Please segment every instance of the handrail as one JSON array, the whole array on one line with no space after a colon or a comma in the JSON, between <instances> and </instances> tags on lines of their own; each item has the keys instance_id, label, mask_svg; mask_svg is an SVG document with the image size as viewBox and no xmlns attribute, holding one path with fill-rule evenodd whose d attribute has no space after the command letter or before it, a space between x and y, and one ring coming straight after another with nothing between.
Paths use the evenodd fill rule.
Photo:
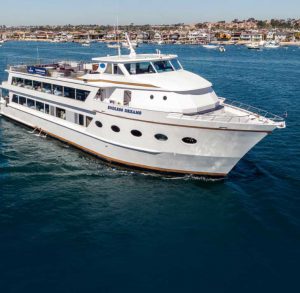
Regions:
<instances>
[{"instance_id":1,"label":"handrail","mask_svg":"<svg viewBox=\"0 0 300 293\"><path fill-rule=\"evenodd\" d=\"M284 118L272 113L262 109L236 101L228 100L226 98L226 104L224 98L220 98L221 102L221 106L225 106L230 107L237 110L245 112L245 115L239 115L217 114L212 114L215 112L210 112L202 114L190 115L179 113L170 113L169 116L180 119L196 120L207 121L214 121L230 123L247 123L257 119L264 123L268 123L273 122L277 124L281 122L284 122Z\"/></svg>"},{"instance_id":2,"label":"handrail","mask_svg":"<svg viewBox=\"0 0 300 293\"><path fill-rule=\"evenodd\" d=\"M271 120L275 122L282 122L285 120L281 116L274 114L266 110L255 107L238 101L229 99L223 99L224 104L227 105L228 105L239 110L241 109L248 112L250 115L254 115L260 117Z\"/></svg>"}]
</instances>

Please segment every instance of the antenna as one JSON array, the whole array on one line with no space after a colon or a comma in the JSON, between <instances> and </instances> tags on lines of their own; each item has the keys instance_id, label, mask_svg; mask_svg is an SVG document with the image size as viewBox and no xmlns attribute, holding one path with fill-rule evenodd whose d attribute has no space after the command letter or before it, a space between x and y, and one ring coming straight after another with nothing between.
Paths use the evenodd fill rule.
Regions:
<instances>
[{"instance_id":1,"label":"antenna","mask_svg":"<svg viewBox=\"0 0 300 293\"><path fill-rule=\"evenodd\" d=\"M39 56L39 50L37 46L37 63L38 65L40 61L38 60L40 59Z\"/></svg>"},{"instance_id":2,"label":"antenna","mask_svg":"<svg viewBox=\"0 0 300 293\"><path fill-rule=\"evenodd\" d=\"M135 57L136 55L136 53L133 47L127 32L126 33L125 35L129 46L130 52L129 56L131 57Z\"/></svg>"}]
</instances>

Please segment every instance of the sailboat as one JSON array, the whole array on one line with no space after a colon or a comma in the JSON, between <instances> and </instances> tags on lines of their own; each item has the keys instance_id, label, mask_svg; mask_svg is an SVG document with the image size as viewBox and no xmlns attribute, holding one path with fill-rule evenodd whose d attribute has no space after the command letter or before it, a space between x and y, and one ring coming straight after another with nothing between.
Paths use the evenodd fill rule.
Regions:
<instances>
[{"instance_id":1,"label":"sailboat","mask_svg":"<svg viewBox=\"0 0 300 293\"><path fill-rule=\"evenodd\" d=\"M209 26L208 42L207 44L202 45L203 48L210 49L218 49L219 47L220 46L209 43L211 42L211 26Z\"/></svg>"},{"instance_id":2,"label":"sailboat","mask_svg":"<svg viewBox=\"0 0 300 293\"><path fill-rule=\"evenodd\" d=\"M118 34L118 20L117 23L117 30L116 27L114 28L115 34L115 43L108 43L107 46L109 48L116 49L120 49L119 39L117 38Z\"/></svg>"}]
</instances>

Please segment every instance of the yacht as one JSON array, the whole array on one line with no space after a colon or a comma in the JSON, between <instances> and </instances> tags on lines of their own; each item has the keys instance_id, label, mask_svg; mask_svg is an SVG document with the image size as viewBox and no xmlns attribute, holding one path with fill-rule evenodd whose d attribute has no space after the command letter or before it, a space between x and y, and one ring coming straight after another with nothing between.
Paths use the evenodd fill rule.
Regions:
<instances>
[{"instance_id":1,"label":"yacht","mask_svg":"<svg viewBox=\"0 0 300 293\"><path fill-rule=\"evenodd\" d=\"M260 50L261 48L260 44L258 43L251 43L244 45L249 49L256 50Z\"/></svg>"},{"instance_id":2,"label":"yacht","mask_svg":"<svg viewBox=\"0 0 300 293\"><path fill-rule=\"evenodd\" d=\"M63 61L51 64L39 64L10 66L7 70L9 79L1 84L2 91L0 103L0 114L6 117L28 126L43 137L50 136L67 143L111 163L139 169L171 174L189 174L201 176L225 177L246 153L265 137L276 129L285 127L285 121L276 115L217 96L210 82L202 77L184 69L178 59L177 55L163 54L158 50L153 54L137 54L129 41L130 52L128 55L122 55L97 57L86 63Z\"/></svg>"},{"instance_id":3,"label":"yacht","mask_svg":"<svg viewBox=\"0 0 300 293\"><path fill-rule=\"evenodd\" d=\"M275 49L280 47L280 44L274 41L269 41L271 42L266 42L264 46L266 48L271 49Z\"/></svg>"}]
</instances>

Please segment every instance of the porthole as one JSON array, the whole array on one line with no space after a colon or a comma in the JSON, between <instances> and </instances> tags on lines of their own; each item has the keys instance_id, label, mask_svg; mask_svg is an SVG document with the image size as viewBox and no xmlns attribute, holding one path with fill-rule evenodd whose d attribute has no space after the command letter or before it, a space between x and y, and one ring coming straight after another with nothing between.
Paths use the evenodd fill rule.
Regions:
<instances>
[{"instance_id":1,"label":"porthole","mask_svg":"<svg viewBox=\"0 0 300 293\"><path fill-rule=\"evenodd\" d=\"M96 121L95 123L97 127L101 128L103 126L101 122L100 121Z\"/></svg>"},{"instance_id":2,"label":"porthole","mask_svg":"<svg viewBox=\"0 0 300 293\"><path fill-rule=\"evenodd\" d=\"M120 132L120 128L118 126L114 125L110 127L112 128L111 129L115 132Z\"/></svg>"},{"instance_id":3,"label":"porthole","mask_svg":"<svg viewBox=\"0 0 300 293\"><path fill-rule=\"evenodd\" d=\"M165 96L164 95L163 100L167 100L167 96Z\"/></svg>"},{"instance_id":4,"label":"porthole","mask_svg":"<svg viewBox=\"0 0 300 293\"><path fill-rule=\"evenodd\" d=\"M168 137L166 135L162 134L156 134L155 137L157 140L162 141L167 141L168 139Z\"/></svg>"},{"instance_id":5,"label":"porthole","mask_svg":"<svg viewBox=\"0 0 300 293\"><path fill-rule=\"evenodd\" d=\"M193 138L189 137L184 137L182 140L183 142L189 144L193 144L197 143L197 140Z\"/></svg>"},{"instance_id":6,"label":"porthole","mask_svg":"<svg viewBox=\"0 0 300 293\"><path fill-rule=\"evenodd\" d=\"M133 136L140 137L142 136L142 133L138 130L131 130L131 133Z\"/></svg>"},{"instance_id":7,"label":"porthole","mask_svg":"<svg viewBox=\"0 0 300 293\"><path fill-rule=\"evenodd\" d=\"M152 95L150 95L150 99L154 99L154 96Z\"/></svg>"}]
</instances>

